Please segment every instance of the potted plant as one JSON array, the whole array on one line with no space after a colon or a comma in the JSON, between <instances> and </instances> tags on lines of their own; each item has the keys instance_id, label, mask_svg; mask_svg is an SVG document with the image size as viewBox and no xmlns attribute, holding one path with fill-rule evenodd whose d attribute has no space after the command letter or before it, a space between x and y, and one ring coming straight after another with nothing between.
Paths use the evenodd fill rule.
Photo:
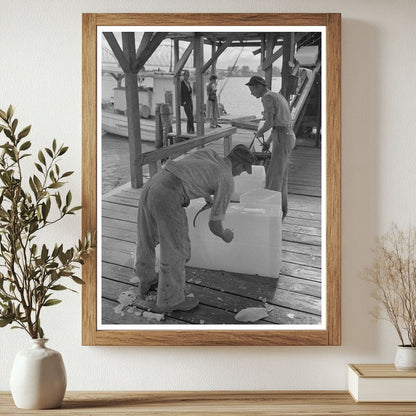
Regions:
<instances>
[{"instance_id":1,"label":"potted plant","mask_svg":"<svg viewBox=\"0 0 416 416\"><path fill-rule=\"evenodd\" d=\"M379 319L387 319L394 327L400 340L394 364L398 370L416 370L416 228L410 226L406 231L400 229L394 223L389 231L377 240L374 260L372 266L366 269L363 274L365 279L371 283L374 289L373 296L381 305L383 309L375 312L374 316Z\"/></svg>"},{"instance_id":2,"label":"potted plant","mask_svg":"<svg viewBox=\"0 0 416 416\"><path fill-rule=\"evenodd\" d=\"M73 247L66 249L59 242L50 248L47 244L41 242L40 233L47 228L51 227L68 215L73 215L82 207L71 206L72 196L70 191L62 192L65 181L73 172L60 170L58 162L68 149L54 140L50 148L39 150L34 166L34 173L27 178L23 177L22 160L30 156L31 142L26 139L31 129L29 125L18 132L18 119L13 117L14 110L11 105L7 111L0 110L0 134L5 140L0 142L0 327L10 326L24 330L30 337L33 345L31 349L17 354L11 374L11 387L14 400L18 407L27 408L46 408L57 407L61 404L66 388L66 377L61 355L45 346L46 340L41 321L41 313L43 309L59 304L61 300L55 297L60 291L73 290L61 283L65 279L69 279L78 284L84 283L76 274L78 267L83 264L83 257L94 249L91 233Z\"/></svg>"}]
</instances>

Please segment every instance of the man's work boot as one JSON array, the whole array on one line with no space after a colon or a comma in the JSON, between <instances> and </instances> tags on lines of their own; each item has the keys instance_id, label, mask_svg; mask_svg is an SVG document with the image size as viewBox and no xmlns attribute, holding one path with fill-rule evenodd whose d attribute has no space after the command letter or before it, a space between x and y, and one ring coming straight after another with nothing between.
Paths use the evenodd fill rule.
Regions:
<instances>
[{"instance_id":1,"label":"man's work boot","mask_svg":"<svg viewBox=\"0 0 416 416\"><path fill-rule=\"evenodd\" d=\"M160 307L156 305L153 309L152 307L152 312L161 313L171 312L176 311L188 311L193 309L197 307L199 303L198 299L194 297L186 297L185 300L178 304L177 305Z\"/></svg>"}]
</instances>

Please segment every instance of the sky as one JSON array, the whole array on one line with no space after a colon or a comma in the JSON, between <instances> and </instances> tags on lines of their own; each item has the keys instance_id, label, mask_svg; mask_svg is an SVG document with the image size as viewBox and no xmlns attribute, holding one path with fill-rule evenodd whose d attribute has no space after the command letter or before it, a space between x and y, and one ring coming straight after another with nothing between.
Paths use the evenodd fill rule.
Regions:
<instances>
[{"instance_id":1,"label":"sky","mask_svg":"<svg viewBox=\"0 0 416 416\"><path fill-rule=\"evenodd\" d=\"M259 48L252 48L228 47L221 55L218 59L217 65L217 69L226 69L230 66L236 65L241 68L243 66L249 66L251 70L256 70L260 64L260 55L253 55L253 51ZM164 64L169 66L170 50L171 41L167 39L162 42L162 46L160 46L151 59L152 64L154 63L166 71L170 68L163 67ZM211 55L211 48L209 45L205 45L204 56L204 61L207 61ZM143 33L136 33L136 44L138 46ZM114 32L116 38L121 45L121 32ZM192 67L192 59L190 58L187 63L186 67ZM181 42L179 47L186 48L186 42ZM103 35L103 46L108 46L108 45ZM275 63L279 66L279 61Z\"/></svg>"}]
</instances>

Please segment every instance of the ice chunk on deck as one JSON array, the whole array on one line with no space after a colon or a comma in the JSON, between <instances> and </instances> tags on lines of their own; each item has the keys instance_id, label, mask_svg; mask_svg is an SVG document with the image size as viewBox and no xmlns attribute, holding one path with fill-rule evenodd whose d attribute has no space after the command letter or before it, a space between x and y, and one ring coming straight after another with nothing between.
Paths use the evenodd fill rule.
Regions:
<instances>
[{"instance_id":1,"label":"ice chunk on deck","mask_svg":"<svg viewBox=\"0 0 416 416\"><path fill-rule=\"evenodd\" d=\"M241 203L230 203L222 227L233 229L234 235L233 241L227 244L210 232L208 225L210 209L200 213L196 221L196 228L192 227L195 214L206 204L203 199L192 200L190 206L186 209L189 227L189 234L191 242L191 258L188 266L217 270L221 270L239 273L252 274L277 278L280 272L281 262L281 249L282 233L280 192L261 189L256 189L241 195Z\"/></svg>"},{"instance_id":2,"label":"ice chunk on deck","mask_svg":"<svg viewBox=\"0 0 416 416\"><path fill-rule=\"evenodd\" d=\"M258 165L252 165L252 173L251 175L246 172L241 173L241 175L234 178L234 192L231 198L231 201L236 202L240 202L241 195L253 189L264 188L265 184L265 171L264 166Z\"/></svg>"}]
</instances>

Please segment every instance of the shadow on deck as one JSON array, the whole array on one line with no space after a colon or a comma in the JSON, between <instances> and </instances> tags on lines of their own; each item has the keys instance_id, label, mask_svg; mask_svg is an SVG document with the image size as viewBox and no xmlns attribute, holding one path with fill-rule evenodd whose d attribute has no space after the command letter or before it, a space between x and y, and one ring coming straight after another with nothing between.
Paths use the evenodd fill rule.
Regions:
<instances>
[{"instance_id":1,"label":"shadow on deck","mask_svg":"<svg viewBox=\"0 0 416 416\"><path fill-rule=\"evenodd\" d=\"M122 307L123 303L131 303L126 295L132 292L134 273L132 268L136 237L136 223L137 207L141 189L133 189L127 184L103 196L102 207L102 324L144 325L149 324L167 325L172 324L239 324L234 318L237 312L247 307L266 307L269 316L255 323L260 324L308 325L321 324L321 150L309 145L309 141L299 140L300 143L292 153L289 178L289 213L283 223L282 260L282 267L279 279L273 278L186 267L186 293L191 293L200 300L200 305L192 311L166 314L163 320L159 321L143 314L149 304L136 298L133 304ZM234 144L250 140L253 134L239 133L235 136ZM253 253L253 261L256 261L256 253Z\"/></svg>"}]
</instances>

